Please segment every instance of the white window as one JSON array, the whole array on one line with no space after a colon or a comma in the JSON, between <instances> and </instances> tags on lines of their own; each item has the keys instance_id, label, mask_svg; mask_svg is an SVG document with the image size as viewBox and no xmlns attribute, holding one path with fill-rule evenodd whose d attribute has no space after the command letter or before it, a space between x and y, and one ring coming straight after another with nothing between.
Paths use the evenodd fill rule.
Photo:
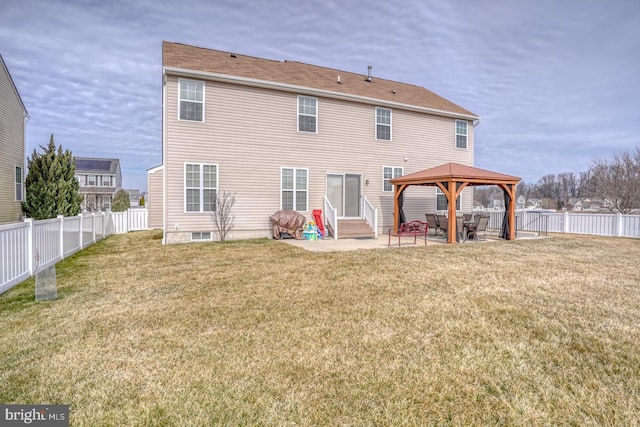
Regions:
<instances>
[{"instance_id":1,"label":"white window","mask_svg":"<svg viewBox=\"0 0 640 427\"><path fill-rule=\"evenodd\" d=\"M459 120L456 120L455 124L456 128L456 148L467 148L467 140L468 136L467 132L468 122Z\"/></svg>"},{"instance_id":2,"label":"white window","mask_svg":"<svg viewBox=\"0 0 640 427\"><path fill-rule=\"evenodd\" d=\"M391 110L384 108L376 107L375 111L376 113L376 139L381 140L391 140Z\"/></svg>"},{"instance_id":3,"label":"white window","mask_svg":"<svg viewBox=\"0 0 640 427\"><path fill-rule=\"evenodd\" d=\"M102 176L102 185L106 187L112 186L111 181L112 176Z\"/></svg>"},{"instance_id":4,"label":"white window","mask_svg":"<svg viewBox=\"0 0 640 427\"><path fill-rule=\"evenodd\" d=\"M185 212L213 212L215 209L218 179L217 174L218 167L214 164L185 164Z\"/></svg>"},{"instance_id":5,"label":"white window","mask_svg":"<svg viewBox=\"0 0 640 427\"><path fill-rule=\"evenodd\" d=\"M293 210L303 212L308 210L308 169L292 168L283 168L281 170L281 210Z\"/></svg>"},{"instance_id":6,"label":"white window","mask_svg":"<svg viewBox=\"0 0 640 427\"><path fill-rule=\"evenodd\" d=\"M211 232L192 232L191 235L191 240L194 241L211 241Z\"/></svg>"},{"instance_id":7,"label":"white window","mask_svg":"<svg viewBox=\"0 0 640 427\"><path fill-rule=\"evenodd\" d=\"M204 82L183 79L179 79L179 119L181 120L203 122L204 120Z\"/></svg>"},{"instance_id":8,"label":"white window","mask_svg":"<svg viewBox=\"0 0 640 427\"><path fill-rule=\"evenodd\" d=\"M448 203L447 199L445 195L439 187L436 187L437 201L436 199L437 205L436 209L439 211L448 211ZM461 196L459 196L456 201L456 210L460 210L461 208Z\"/></svg>"},{"instance_id":9,"label":"white window","mask_svg":"<svg viewBox=\"0 0 640 427\"><path fill-rule=\"evenodd\" d=\"M403 167L393 167L383 166L383 192L393 192L393 186L390 181L390 179L397 178L403 175Z\"/></svg>"},{"instance_id":10,"label":"white window","mask_svg":"<svg viewBox=\"0 0 640 427\"><path fill-rule=\"evenodd\" d=\"M317 98L302 96L298 96L298 131L303 132L317 133Z\"/></svg>"},{"instance_id":11,"label":"white window","mask_svg":"<svg viewBox=\"0 0 640 427\"><path fill-rule=\"evenodd\" d=\"M87 185L90 186L95 186L96 184L96 176L94 175L91 175L87 176Z\"/></svg>"},{"instance_id":12,"label":"white window","mask_svg":"<svg viewBox=\"0 0 640 427\"><path fill-rule=\"evenodd\" d=\"M23 168L19 166L15 166L15 200L18 201L23 201Z\"/></svg>"}]
</instances>

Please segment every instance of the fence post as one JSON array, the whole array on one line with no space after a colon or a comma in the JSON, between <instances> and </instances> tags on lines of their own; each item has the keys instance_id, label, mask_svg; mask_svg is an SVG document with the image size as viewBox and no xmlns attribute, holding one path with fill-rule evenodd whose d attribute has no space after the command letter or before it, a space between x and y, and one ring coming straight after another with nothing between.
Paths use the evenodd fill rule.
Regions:
<instances>
[{"instance_id":1,"label":"fence post","mask_svg":"<svg viewBox=\"0 0 640 427\"><path fill-rule=\"evenodd\" d=\"M81 213L78 215L80 220L79 233L79 246L81 250L83 247L83 229L84 225L83 222L84 222L82 213Z\"/></svg>"},{"instance_id":2,"label":"fence post","mask_svg":"<svg viewBox=\"0 0 640 427\"><path fill-rule=\"evenodd\" d=\"M563 212L563 233L568 233L570 232L569 215L568 211L564 211L566 212Z\"/></svg>"},{"instance_id":3,"label":"fence post","mask_svg":"<svg viewBox=\"0 0 640 427\"><path fill-rule=\"evenodd\" d=\"M28 257L28 262L29 276L33 276L34 272L33 259L34 259L33 240L33 218L27 218L23 220L28 223L27 239L28 243L27 242L28 251L27 249Z\"/></svg>"},{"instance_id":4,"label":"fence post","mask_svg":"<svg viewBox=\"0 0 640 427\"><path fill-rule=\"evenodd\" d=\"M96 242L96 219L95 212L92 212L92 244Z\"/></svg>"},{"instance_id":5,"label":"fence post","mask_svg":"<svg viewBox=\"0 0 640 427\"><path fill-rule=\"evenodd\" d=\"M622 237L624 233L623 226L623 221L624 219L621 213L617 213L616 216L616 221L615 236L618 237Z\"/></svg>"},{"instance_id":6,"label":"fence post","mask_svg":"<svg viewBox=\"0 0 640 427\"><path fill-rule=\"evenodd\" d=\"M64 216L62 215L58 215L57 217L60 221L60 231L59 242L60 240L59 248L61 256L61 259L64 259Z\"/></svg>"}]
</instances>

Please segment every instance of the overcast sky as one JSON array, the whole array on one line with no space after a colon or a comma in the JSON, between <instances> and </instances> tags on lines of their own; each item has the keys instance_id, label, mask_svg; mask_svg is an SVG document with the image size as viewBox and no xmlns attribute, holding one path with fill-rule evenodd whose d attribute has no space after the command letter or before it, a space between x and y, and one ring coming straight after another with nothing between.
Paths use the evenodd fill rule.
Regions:
<instances>
[{"instance_id":1,"label":"overcast sky","mask_svg":"<svg viewBox=\"0 0 640 427\"><path fill-rule=\"evenodd\" d=\"M277 60L287 59L364 74L372 64L374 76L423 86L482 117L475 134L475 166L522 177L529 184L548 174L585 171L593 159L610 157L614 152L629 151L640 145L640 0L424 0L399 1L301 0L183 0L177 3L148 0L3 0L0 9L0 50L29 113L27 128L27 154L47 143L52 132L57 143L77 156L120 158L125 187L146 190L146 169L161 164L161 45L164 40Z\"/></svg>"}]
</instances>

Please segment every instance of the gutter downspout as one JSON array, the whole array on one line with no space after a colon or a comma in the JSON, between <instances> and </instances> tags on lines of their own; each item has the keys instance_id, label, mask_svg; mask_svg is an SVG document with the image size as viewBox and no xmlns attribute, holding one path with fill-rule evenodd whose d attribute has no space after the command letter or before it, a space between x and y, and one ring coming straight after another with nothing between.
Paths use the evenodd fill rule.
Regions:
<instances>
[{"instance_id":1,"label":"gutter downspout","mask_svg":"<svg viewBox=\"0 0 640 427\"><path fill-rule=\"evenodd\" d=\"M165 70L163 66L162 75L162 167L162 209L163 231L162 244L166 245L167 225L167 199L166 190L167 186L166 157L166 81L167 79Z\"/></svg>"}]
</instances>

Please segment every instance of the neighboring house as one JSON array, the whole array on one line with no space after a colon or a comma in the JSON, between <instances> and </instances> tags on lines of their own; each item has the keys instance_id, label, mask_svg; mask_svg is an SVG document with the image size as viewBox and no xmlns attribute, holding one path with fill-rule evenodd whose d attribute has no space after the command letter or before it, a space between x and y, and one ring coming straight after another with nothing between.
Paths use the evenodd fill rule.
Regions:
<instances>
[{"instance_id":1,"label":"neighboring house","mask_svg":"<svg viewBox=\"0 0 640 427\"><path fill-rule=\"evenodd\" d=\"M540 209L542 205L542 200L540 199L535 198L531 198L526 201L526 208L529 209Z\"/></svg>"},{"instance_id":2,"label":"neighboring house","mask_svg":"<svg viewBox=\"0 0 640 427\"><path fill-rule=\"evenodd\" d=\"M92 212L110 210L112 201L116 192L122 188L122 177L119 159L75 157L75 175L80 185L79 193L85 197L82 206L83 211L87 211Z\"/></svg>"},{"instance_id":3,"label":"neighboring house","mask_svg":"<svg viewBox=\"0 0 640 427\"><path fill-rule=\"evenodd\" d=\"M235 226L227 238L270 237L272 227L268 216L281 209L296 210L311 221L313 209L326 211L325 198L336 210L339 218L338 237L343 225L363 219L366 201L377 210L378 232L385 232L393 223L394 194L390 179L450 162L474 166L474 127L478 122L478 116L422 87L373 77L370 66L364 74L348 72L291 61L275 61L164 41L163 46L163 164L148 171L148 207L152 226L162 223L165 243L214 239L211 214L215 206L215 195L222 191L235 193ZM406 190L403 208L406 218L424 220L424 213L446 209L446 198L436 187L417 187ZM473 207L473 189L464 190L458 202L461 210L471 211ZM161 221L154 217L160 211Z\"/></svg>"},{"instance_id":4,"label":"neighboring house","mask_svg":"<svg viewBox=\"0 0 640 427\"><path fill-rule=\"evenodd\" d=\"M516 209L525 209L526 205L526 197L523 195L519 195L516 200Z\"/></svg>"},{"instance_id":5,"label":"neighboring house","mask_svg":"<svg viewBox=\"0 0 640 427\"><path fill-rule=\"evenodd\" d=\"M140 190L136 189L127 189L126 192L128 193L130 201L130 206L131 208L135 208L140 207L140 202L141 194Z\"/></svg>"},{"instance_id":6,"label":"neighboring house","mask_svg":"<svg viewBox=\"0 0 640 427\"><path fill-rule=\"evenodd\" d=\"M21 205L25 197L25 190L24 185L25 181L26 131L26 123L29 116L3 59L0 54L0 224L19 222L22 218L22 210Z\"/></svg>"}]
</instances>

